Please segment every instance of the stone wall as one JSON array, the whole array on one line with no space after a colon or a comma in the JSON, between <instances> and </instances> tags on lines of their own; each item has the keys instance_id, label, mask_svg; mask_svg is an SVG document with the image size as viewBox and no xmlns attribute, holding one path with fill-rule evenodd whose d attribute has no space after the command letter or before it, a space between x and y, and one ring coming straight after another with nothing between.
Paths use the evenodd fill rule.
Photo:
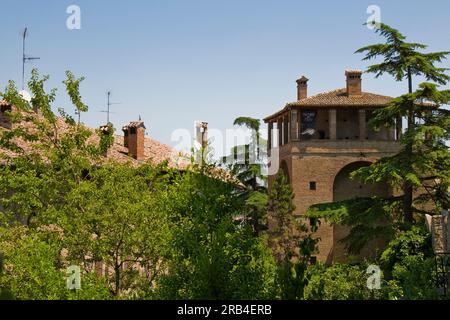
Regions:
<instances>
[{"instance_id":1,"label":"stone wall","mask_svg":"<svg viewBox=\"0 0 450 320\"><path fill-rule=\"evenodd\" d=\"M433 242L433 248L435 253L438 254L446 253L450 253L450 220L447 212L445 215L437 215L433 216L427 215L427 221L428 227L432 234Z\"/></svg>"}]
</instances>

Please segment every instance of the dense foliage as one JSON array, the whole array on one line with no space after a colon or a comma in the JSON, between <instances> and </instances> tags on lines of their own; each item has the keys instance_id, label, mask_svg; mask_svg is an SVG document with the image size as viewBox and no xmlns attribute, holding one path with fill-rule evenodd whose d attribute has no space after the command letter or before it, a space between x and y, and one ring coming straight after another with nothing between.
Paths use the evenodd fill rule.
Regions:
<instances>
[{"instance_id":1,"label":"dense foliage","mask_svg":"<svg viewBox=\"0 0 450 320\"><path fill-rule=\"evenodd\" d=\"M437 299L435 268L430 236L423 226L422 213L435 212L449 207L450 161L448 148L445 143L449 138L449 113L442 106L450 101L449 92L429 83L421 84L418 89L393 100L388 107L376 112L372 124L375 128L392 124L392 119L407 117L414 119L401 141L403 147L398 155L380 161L353 174L366 183L383 181L404 192L398 197L355 199L329 204L320 204L311 208L308 218L294 216L294 193L283 172L273 178L272 188L268 190L262 169L265 161L265 142L260 135L260 120L244 117L236 119L235 124L252 129L252 143L235 147L225 165L218 166L201 162L179 170L166 163L119 163L105 156L114 139L114 129L110 123L95 132L81 124L81 115L89 110L79 93L82 80L67 72L66 91L79 116L76 122L62 107L54 114L55 90L45 91L47 76L41 77L34 69L29 85L33 99L29 102L22 100L13 82L9 83L2 97L15 107L5 114L13 124L11 130L0 130L0 299L352 299ZM381 54L387 58L384 62L368 69L380 75L385 72L392 74L399 80L420 74L438 82L447 81L442 69L432 66L444 58L446 53L420 54L414 51L424 46L404 43L404 37L394 29L383 25L380 33L388 38L387 44L362 48L368 59ZM313 236L322 217L334 223L353 227L346 240L349 253L356 253L371 239L382 236L390 242L376 259L352 265L342 264L327 266L315 261L320 239ZM79 266L81 271L81 289L67 289L67 268L71 266ZM381 289L368 288L368 265L378 265L381 269ZM422 189L429 191L416 199L408 199L408 192ZM233 178L218 173L226 168Z\"/></svg>"},{"instance_id":2,"label":"dense foliage","mask_svg":"<svg viewBox=\"0 0 450 320\"><path fill-rule=\"evenodd\" d=\"M446 85L450 77L444 73L447 69L434 65L445 60L449 52L424 53L420 51L426 48L425 44L407 43L404 36L398 31L382 23L376 31L385 38L387 42L358 49L358 53L366 53L365 61L381 56L384 61L369 67L367 71L375 73L377 77L385 73L392 75L398 81L407 79L409 89L407 93L395 98L384 108L375 110L369 125L376 130L385 127L394 127L406 118L409 126L402 133L397 126L400 151L393 156L383 158L369 166L361 168L352 174L352 178L357 179L364 183L386 183L394 191L392 196L385 198L359 198L335 203L314 205L309 211L310 217L325 218L336 224L343 224L351 227L350 234L343 240L350 252L358 252L373 239L382 238L392 242L382 256L388 275L408 275L408 268L416 265L418 269L413 271L417 277L426 276L425 283L419 279L401 280L404 285L416 283L417 289L431 286L430 252L423 251L406 254L395 244L401 239L407 243L404 237L414 235L418 228L424 226L425 215L439 215L442 211L450 209L450 154L448 143L450 136L450 112L448 108L450 101L450 90L441 90L437 84L425 82L418 85L417 90L413 90L413 76L422 76L441 85ZM395 254L400 261L396 264L391 263L386 266L386 258ZM412 293L407 290L400 295L409 298L420 298L421 294ZM424 273L416 270L427 270ZM401 251L395 253L394 248Z\"/></svg>"}]
</instances>

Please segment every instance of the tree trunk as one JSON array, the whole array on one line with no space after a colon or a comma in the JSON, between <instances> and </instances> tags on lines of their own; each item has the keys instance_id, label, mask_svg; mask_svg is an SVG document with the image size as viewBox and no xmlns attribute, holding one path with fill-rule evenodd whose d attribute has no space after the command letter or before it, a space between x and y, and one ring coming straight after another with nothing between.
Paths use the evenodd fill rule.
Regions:
<instances>
[{"instance_id":1,"label":"tree trunk","mask_svg":"<svg viewBox=\"0 0 450 320\"><path fill-rule=\"evenodd\" d=\"M413 188L410 182L405 182L404 189L403 207L405 222L409 223L413 223L413 210L412 206L413 200ZM414 114L414 105L413 103L409 106L408 115L408 131L411 132L414 128L415 123ZM410 69L408 69L408 81L409 93L413 93L412 82L412 75ZM412 159L413 148L410 142L406 146L406 151L409 156L408 159ZM412 166L410 162L408 162L408 171L412 171Z\"/></svg>"},{"instance_id":2,"label":"tree trunk","mask_svg":"<svg viewBox=\"0 0 450 320\"><path fill-rule=\"evenodd\" d=\"M116 264L115 268L114 266L115 272L115 295L117 298L120 294L120 266Z\"/></svg>"}]
</instances>

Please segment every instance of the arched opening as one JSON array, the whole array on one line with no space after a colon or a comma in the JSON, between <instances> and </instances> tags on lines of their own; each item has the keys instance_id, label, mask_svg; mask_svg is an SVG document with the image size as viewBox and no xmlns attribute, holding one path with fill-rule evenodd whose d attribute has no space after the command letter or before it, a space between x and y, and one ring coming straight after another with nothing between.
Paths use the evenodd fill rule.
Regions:
<instances>
[{"instance_id":1,"label":"arched opening","mask_svg":"<svg viewBox=\"0 0 450 320\"><path fill-rule=\"evenodd\" d=\"M335 178L333 188L333 201L337 202L354 198L363 197L370 197L375 196L384 197L388 196L389 192L389 187L385 184L365 184L357 179L351 179L350 177L351 173L363 167L371 165L371 163L366 161L358 161L350 164L341 169Z\"/></svg>"},{"instance_id":2,"label":"arched opening","mask_svg":"<svg viewBox=\"0 0 450 320\"><path fill-rule=\"evenodd\" d=\"M351 179L350 177L351 173L363 167L369 166L372 163L365 161L360 161L349 164L341 169L337 175L336 175L333 187L333 199L335 202L357 198L363 198L376 196L381 197L387 197L390 193L390 189L388 185L384 183L370 184L365 184L357 179ZM349 256L344 244L340 241L348 235L350 230L348 226L336 225L333 228L333 261L338 262L345 263L349 262ZM383 239L378 239L370 242L360 253L355 259L360 260L364 258L374 258L379 247L384 247L384 243Z\"/></svg>"}]
</instances>

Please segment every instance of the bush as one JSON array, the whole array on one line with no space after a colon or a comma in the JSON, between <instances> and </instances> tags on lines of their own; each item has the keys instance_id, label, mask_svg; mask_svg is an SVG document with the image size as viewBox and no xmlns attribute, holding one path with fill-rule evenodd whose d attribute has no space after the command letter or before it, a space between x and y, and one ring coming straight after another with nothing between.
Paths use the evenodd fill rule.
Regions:
<instances>
[{"instance_id":1,"label":"bush","mask_svg":"<svg viewBox=\"0 0 450 320\"><path fill-rule=\"evenodd\" d=\"M355 266L343 264L337 264L330 267L326 267L321 264L309 268L307 273L308 283L304 291L304 298L307 300L357 300L380 299L382 292L368 289L367 284L368 276L366 272L367 269L360 266Z\"/></svg>"}]
</instances>

